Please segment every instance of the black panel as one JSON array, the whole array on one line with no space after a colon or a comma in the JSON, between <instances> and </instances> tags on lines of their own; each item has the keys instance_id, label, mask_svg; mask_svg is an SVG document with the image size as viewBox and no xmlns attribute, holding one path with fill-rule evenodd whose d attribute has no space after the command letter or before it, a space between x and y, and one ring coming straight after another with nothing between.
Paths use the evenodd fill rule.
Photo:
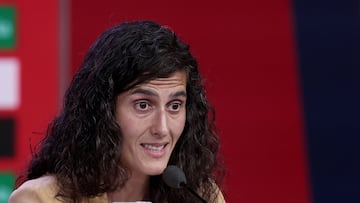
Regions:
<instances>
[{"instance_id":1,"label":"black panel","mask_svg":"<svg viewBox=\"0 0 360 203\"><path fill-rule=\"evenodd\" d=\"M0 118L0 157L12 157L14 154L14 137L15 139L14 130L14 120L9 118Z\"/></svg>"}]
</instances>

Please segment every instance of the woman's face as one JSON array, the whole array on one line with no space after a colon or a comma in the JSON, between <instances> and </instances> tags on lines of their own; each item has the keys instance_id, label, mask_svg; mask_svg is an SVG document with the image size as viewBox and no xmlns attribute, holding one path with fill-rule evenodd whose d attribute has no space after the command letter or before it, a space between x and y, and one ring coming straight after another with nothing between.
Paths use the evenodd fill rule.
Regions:
<instances>
[{"instance_id":1,"label":"woman's face","mask_svg":"<svg viewBox=\"0 0 360 203\"><path fill-rule=\"evenodd\" d=\"M136 86L128 91L122 93L117 97L116 108L116 119L121 128L123 135L123 140L121 148L121 159L123 164L129 169L136 174L153 175L161 174L167 165L172 151L184 128L186 117L186 77L185 72L180 71L167 78L159 78Z\"/></svg>"}]
</instances>

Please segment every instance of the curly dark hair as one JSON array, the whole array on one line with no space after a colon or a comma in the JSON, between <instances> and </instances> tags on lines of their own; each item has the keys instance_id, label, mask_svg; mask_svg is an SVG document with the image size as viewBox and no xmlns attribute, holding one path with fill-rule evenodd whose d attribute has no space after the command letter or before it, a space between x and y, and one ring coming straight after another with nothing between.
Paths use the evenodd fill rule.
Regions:
<instances>
[{"instance_id":1,"label":"curly dark hair","mask_svg":"<svg viewBox=\"0 0 360 203\"><path fill-rule=\"evenodd\" d=\"M224 167L218 156L219 146L219 139L214 127L214 110L209 104L205 95L203 81L199 72L196 59L190 53L189 46L182 42L169 28L150 21L137 21L123 23L111 28L102 34L89 50L82 65L74 77L65 95L63 110L49 125L46 135L35 152L25 175L25 180L34 179L46 174L54 174L61 186L58 196L73 202L78 202L85 198L98 196L105 193L114 191L125 184L128 178L128 173L120 161L120 148L122 141L122 135L120 127L115 119L116 97L121 93L128 90L137 85L158 78L166 78L178 71L185 71L187 76L186 124L183 131L173 151L168 164L176 165L182 168L188 179L188 186L198 191L209 202L213 202L217 188L213 184L220 184ZM166 186L159 175L150 177L150 200L155 203L168 202L174 203L181 202L197 202L185 189L173 189Z\"/></svg>"}]
</instances>

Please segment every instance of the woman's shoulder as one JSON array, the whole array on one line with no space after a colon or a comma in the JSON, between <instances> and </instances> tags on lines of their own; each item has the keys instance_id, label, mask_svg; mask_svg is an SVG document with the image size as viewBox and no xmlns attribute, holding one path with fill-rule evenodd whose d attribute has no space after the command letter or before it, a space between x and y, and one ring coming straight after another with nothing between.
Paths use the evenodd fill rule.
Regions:
<instances>
[{"instance_id":1,"label":"woman's shoulder","mask_svg":"<svg viewBox=\"0 0 360 203\"><path fill-rule=\"evenodd\" d=\"M214 194L213 195L214 201L215 199L214 203L226 203L224 196L221 189L220 188L216 183L213 183Z\"/></svg>"},{"instance_id":2,"label":"woman's shoulder","mask_svg":"<svg viewBox=\"0 0 360 203\"><path fill-rule=\"evenodd\" d=\"M218 186L216 186L216 190L215 194L216 198L215 199L215 203L226 203L225 199L222 192Z\"/></svg>"},{"instance_id":3,"label":"woman's shoulder","mask_svg":"<svg viewBox=\"0 0 360 203\"><path fill-rule=\"evenodd\" d=\"M10 196L8 203L64 203L57 195L59 191L59 184L55 175L45 175L35 179L29 180L25 182L13 192ZM106 192L105 194L90 198L85 198L82 202L91 203L107 203L108 201Z\"/></svg>"},{"instance_id":4,"label":"woman's shoulder","mask_svg":"<svg viewBox=\"0 0 360 203\"><path fill-rule=\"evenodd\" d=\"M37 203L48 202L50 203L61 202L55 198L58 191L58 184L55 176L51 175L46 175L35 179L29 180L25 182L12 193L9 199L9 203L21 203L25 202L32 203Z\"/></svg>"}]
</instances>

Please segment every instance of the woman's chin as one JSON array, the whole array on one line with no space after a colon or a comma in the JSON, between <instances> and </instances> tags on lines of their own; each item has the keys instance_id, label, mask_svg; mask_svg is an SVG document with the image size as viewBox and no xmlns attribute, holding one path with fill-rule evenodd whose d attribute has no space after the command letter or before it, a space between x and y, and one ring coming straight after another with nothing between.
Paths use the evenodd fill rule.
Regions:
<instances>
[{"instance_id":1,"label":"woman's chin","mask_svg":"<svg viewBox=\"0 0 360 203\"><path fill-rule=\"evenodd\" d=\"M148 175L153 176L159 175L162 174L166 167L167 166L156 166L158 167L154 167L148 168L147 173Z\"/></svg>"}]
</instances>

